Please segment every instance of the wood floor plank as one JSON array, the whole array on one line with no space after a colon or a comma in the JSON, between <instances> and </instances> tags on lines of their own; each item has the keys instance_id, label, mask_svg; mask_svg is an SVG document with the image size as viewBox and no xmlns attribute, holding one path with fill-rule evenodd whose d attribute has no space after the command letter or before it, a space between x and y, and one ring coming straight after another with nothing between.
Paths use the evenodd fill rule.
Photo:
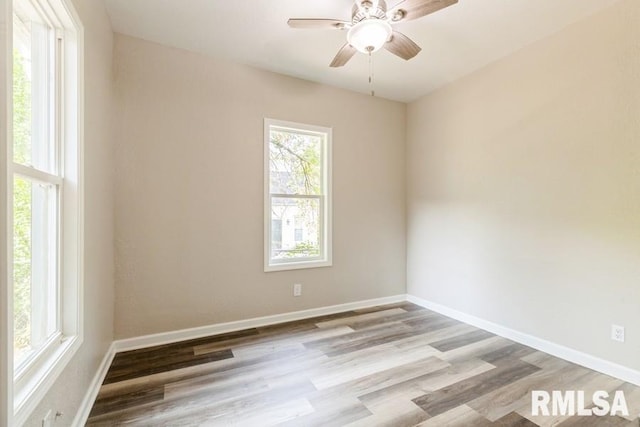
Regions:
<instances>
[{"instance_id":1,"label":"wood floor plank","mask_svg":"<svg viewBox=\"0 0 640 427\"><path fill-rule=\"evenodd\" d=\"M537 351L532 348L517 343L513 343L503 348L494 350L480 356L481 359L487 362L495 365L499 365L504 361L510 359L518 359Z\"/></svg>"},{"instance_id":2,"label":"wood floor plank","mask_svg":"<svg viewBox=\"0 0 640 427\"><path fill-rule=\"evenodd\" d=\"M403 330L389 330L374 337L367 339L356 339L349 343L333 346L325 351L325 354L330 357L338 356L360 350L387 344L392 344L403 339L412 337L415 333L410 327Z\"/></svg>"},{"instance_id":3,"label":"wood floor plank","mask_svg":"<svg viewBox=\"0 0 640 427\"><path fill-rule=\"evenodd\" d=\"M256 328L260 334L271 333L275 332L278 333L287 333L298 330L312 328L316 328L318 323L353 317L358 315L358 312L354 311L347 311L336 313L313 317L305 319L264 326ZM374 311L386 310L386 307L377 307Z\"/></svg>"},{"instance_id":4,"label":"wood floor plank","mask_svg":"<svg viewBox=\"0 0 640 427\"><path fill-rule=\"evenodd\" d=\"M494 369L494 366L478 359L471 359L431 372L427 372L422 375L409 378L403 381L363 394L359 395L360 400L368 405L374 405L381 401L391 400L395 401L400 400L412 400L425 394L444 388Z\"/></svg>"},{"instance_id":5,"label":"wood floor plank","mask_svg":"<svg viewBox=\"0 0 640 427\"><path fill-rule=\"evenodd\" d=\"M437 416L431 418L417 425L416 427L468 427L487 427L492 426L492 423L487 420L470 408L464 405L460 405L452 409Z\"/></svg>"},{"instance_id":6,"label":"wood floor plank","mask_svg":"<svg viewBox=\"0 0 640 427\"><path fill-rule=\"evenodd\" d=\"M309 381L304 379L289 378L287 382L277 387L266 389L254 390L231 399L212 400L209 393L198 393L185 395L175 399L171 399L141 406L138 410L132 409L127 409L119 413L118 423L126 425L144 423L148 426L165 425L178 425L186 420L195 425L229 425L235 420L252 417L256 412L264 412L275 405L283 405L289 402L297 400L316 390Z\"/></svg>"},{"instance_id":7,"label":"wood floor plank","mask_svg":"<svg viewBox=\"0 0 640 427\"><path fill-rule=\"evenodd\" d=\"M430 311L425 311L411 317L407 316L399 319L409 326L424 329L435 330L458 325L462 325L463 323L453 319L442 316Z\"/></svg>"},{"instance_id":8,"label":"wood floor plank","mask_svg":"<svg viewBox=\"0 0 640 427\"><path fill-rule=\"evenodd\" d=\"M227 376L243 378L238 374L249 375L253 372L271 372L273 367L288 366L292 370L298 369L302 360L311 363L316 363L316 357L326 361L326 356L317 352L284 350L250 359L227 359L207 364L193 366L173 371L169 371L138 378L103 385L99 393L99 397L112 395L129 391L142 389L163 384L170 387L187 381L195 387L200 383L209 384Z\"/></svg>"},{"instance_id":9,"label":"wood floor plank","mask_svg":"<svg viewBox=\"0 0 640 427\"><path fill-rule=\"evenodd\" d=\"M327 402L343 399L346 396L352 396L357 398L369 408L388 401L399 402L394 398L384 399L393 395L389 391L399 384L416 381L429 373L438 371L448 367L447 363L433 357L430 357L411 364L386 370L350 381L328 388L319 390L310 397L316 402L323 400ZM376 399L366 397L371 395L382 396L384 398ZM421 395L425 390L419 389L413 397ZM410 399L403 399L409 402Z\"/></svg>"},{"instance_id":10,"label":"wood floor plank","mask_svg":"<svg viewBox=\"0 0 640 427\"><path fill-rule=\"evenodd\" d=\"M376 326L371 328L361 329L356 331L350 328L351 333L339 335L330 336L323 338L306 342L305 347L312 349L318 349L325 352L331 352L338 351L352 347L356 347L360 343L364 343L368 342L372 339L380 338L380 337L398 332L405 332L412 331L412 328L400 322L394 322L380 326ZM354 348L356 351L358 348Z\"/></svg>"},{"instance_id":11,"label":"wood floor plank","mask_svg":"<svg viewBox=\"0 0 640 427\"><path fill-rule=\"evenodd\" d=\"M209 427L226 427L230 425L249 426L262 426L266 427L280 425L285 422L298 420L306 415L316 412L307 399L300 398L289 401L266 406L263 410L257 411L243 411L242 415L236 417L222 416L201 417L202 421L200 425L205 425Z\"/></svg>"},{"instance_id":12,"label":"wood floor plank","mask_svg":"<svg viewBox=\"0 0 640 427\"><path fill-rule=\"evenodd\" d=\"M374 405L367 405L367 408L372 412L371 416L363 418L354 422L347 424L348 427L368 427L372 426L385 427L412 427L428 419L429 415L419 408L409 400L403 400L401 401L383 401Z\"/></svg>"},{"instance_id":13,"label":"wood floor plank","mask_svg":"<svg viewBox=\"0 0 640 427\"><path fill-rule=\"evenodd\" d=\"M358 420L371 416L371 412L356 398L349 396L344 396L341 398L322 402L312 399L310 401L316 412L314 412L277 425L280 427L341 427Z\"/></svg>"},{"instance_id":14,"label":"wood floor plank","mask_svg":"<svg viewBox=\"0 0 640 427\"><path fill-rule=\"evenodd\" d=\"M297 375L295 374L313 369L327 358L319 352L314 359L309 353L298 353L297 357L288 356L285 363L273 363L268 361L258 364L246 366L239 370L230 370L219 372L196 378L180 381L165 385L165 399L176 399L195 394L208 394L212 402L245 394L249 394L254 391L261 391L279 386L284 382L292 380L296 381L309 378L305 375Z\"/></svg>"},{"instance_id":15,"label":"wood floor plank","mask_svg":"<svg viewBox=\"0 0 640 427\"><path fill-rule=\"evenodd\" d=\"M347 326L337 326L333 328L319 328L312 324L310 324L303 328L289 329L284 330L272 329L266 331L262 331L257 335L219 342L208 343L193 347L193 352L196 356L202 354L223 350L234 350L244 347L258 346L264 344L273 346L284 345L291 343L305 343L352 333L354 330Z\"/></svg>"},{"instance_id":16,"label":"wood floor plank","mask_svg":"<svg viewBox=\"0 0 640 427\"><path fill-rule=\"evenodd\" d=\"M222 342L236 339L240 337L256 336L259 332L254 328L211 336L150 347L134 350L117 353L111 365L113 368L131 364L138 365L152 361L158 358L163 358L175 354L182 354L190 352L190 349L199 345Z\"/></svg>"},{"instance_id":17,"label":"wood floor plank","mask_svg":"<svg viewBox=\"0 0 640 427\"><path fill-rule=\"evenodd\" d=\"M390 309L395 308L400 308L408 312L411 311L429 311L424 308L415 304L405 301L389 304L369 307L354 310L356 313L361 314L377 311Z\"/></svg>"},{"instance_id":18,"label":"wood floor plank","mask_svg":"<svg viewBox=\"0 0 640 427\"><path fill-rule=\"evenodd\" d=\"M98 398L94 404L89 417L93 417L115 411L130 408L134 408L148 403L164 401L164 389L163 385L158 387L146 388L147 389L117 395L104 398Z\"/></svg>"},{"instance_id":19,"label":"wood floor plank","mask_svg":"<svg viewBox=\"0 0 640 427\"><path fill-rule=\"evenodd\" d=\"M316 370L309 375L311 379L318 389L323 389L355 379L364 377L387 369L406 364L415 362L431 355L434 351L427 348L423 349L416 349L408 351L401 351L390 344L386 344L349 353L339 356L331 358L325 362Z\"/></svg>"},{"instance_id":20,"label":"wood floor plank","mask_svg":"<svg viewBox=\"0 0 640 427\"><path fill-rule=\"evenodd\" d=\"M536 424L514 412L512 412L499 419L492 424L497 427L537 427L537 424Z\"/></svg>"},{"instance_id":21,"label":"wood floor plank","mask_svg":"<svg viewBox=\"0 0 640 427\"><path fill-rule=\"evenodd\" d=\"M400 308L394 308L382 310L361 314L357 314L353 316L318 322L316 322L317 327L322 328L339 326L344 325L354 328L358 325L376 319L383 318L387 318L392 315L408 313L406 311Z\"/></svg>"},{"instance_id":22,"label":"wood floor plank","mask_svg":"<svg viewBox=\"0 0 640 427\"><path fill-rule=\"evenodd\" d=\"M522 361L514 361L511 363L499 366L494 369L473 377L432 393L413 399L415 403L432 416L437 415L459 406L464 405L476 398L499 388L509 383L516 381L529 375L541 369Z\"/></svg>"},{"instance_id":23,"label":"wood floor plank","mask_svg":"<svg viewBox=\"0 0 640 427\"><path fill-rule=\"evenodd\" d=\"M485 331L477 329L470 332L431 343L430 346L440 351L445 352L452 350L487 339L495 337L495 335Z\"/></svg>"},{"instance_id":24,"label":"wood floor plank","mask_svg":"<svg viewBox=\"0 0 640 427\"><path fill-rule=\"evenodd\" d=\"M193 353L196 355L204 354L227 349L232 349L235 357L239 357L240 349L250 352L250 348L271 348L275 351L292 344L305 344L325 339L337 337L350 334L355 331L347 326L340 326L332 328L319 328L315 327L289 333L276 332L271 331L247 338L242 338L232 341L200 345L193 348Z\"/></svg>"},{"instance_id":25,"label":"wood floor plank","mask_svg":"<svg viewBox=\"0 0 640 427\"><path fill-rule=\"evenodd\" d=\"M459 360L464 360L470 358L479 358L488 353L501 348L506 347L512 344L511 341L499 336L495 336L490 338L475 342L443 353L441 357L445 360L449 361L453 363Z\"/></svg>"},{"instance_id":26,"label":"wood floor plank","mask_svg":"<svg viewBox=\"0 0 640 427\"><path fill-rule=\"evenodd\" d=\"M402 338L395 341L394 345L401 349L408 349L418 347L429 346L430 343L466 333L474 329L473 327L461 323L439 329L426 331L414 328L414 335L407 338Z\"/></svg>"},{"instance_id":27,"label":"wood floor plank","mask_svg":"<svg viewBox=\"0 0 640 427\"><path fill-rule=\"evenodd\" d=\"M640 424L636 421L631 421L618 416L608 416L598 417L592 416L590 417L573 417L559 424L558 427L638 427Z\"/></svg>"},{"instance_id":28,"label":"wood floor plank","mask_svg":"<svg viewBox=\"0 0 640 427\"><path fill-rule=\"evenodd\" d=\"M233 354L231 350L224 350L197 356L188 353L163 359L159 357L152 362L147 362L140 366L134 365L129 365L122 367L111 368L108 372L104 382L106 384L150 375L163 372L175 370L199 364L209 363L221 360L233 358Z\"/></svg>"},{"instance_id":29,"label":"wood floor plank","mask_svg":"<svg viewBox=\"0 0 640 427\"><path fill-rule=\"evenodd\" d=\"M434 329L440 323L447 323L450 325L456 322L447 318L446 322L441 316L431 311L425 310L414 310L412 311L388 314L384 316L381 316L359 321L351 326L355 329L360 329L383 325L392 322L401 322L405 323L409 326L415 327L417 325L424 327L431 325Z\"/></svg>"}]
</instances>

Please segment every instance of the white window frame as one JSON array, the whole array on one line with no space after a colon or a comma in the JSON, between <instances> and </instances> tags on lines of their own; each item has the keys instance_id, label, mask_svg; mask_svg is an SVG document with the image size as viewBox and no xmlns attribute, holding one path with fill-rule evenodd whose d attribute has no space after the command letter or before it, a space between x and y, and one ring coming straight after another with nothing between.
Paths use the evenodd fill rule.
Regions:
<instances>
[{"instance_id":1,"label":"white window frame","mask_svg":"<svg viewBox=\"0 0 640 427\"><path fill-rule=\"evenodd\" d=\"M2 101L7 112L6 151L7 183L6 187L7 213L7 274L6 281L8 285L3 295L7 296L7 323L2 335L7 337L7 352L0 359L5 363L1 371L14 380L8 382L2 391L9 407L6 422L10 425L21 425L25 422L81 346L83 341L84 226L83 167L84 109L84 29L71 0L29 0L56 32L56 48L59 56L54 79L57 92L54 110L59 148L59 174L50 174L13 162L12 111L13 104L10 84ZM58 264L59 334L50 337L49 342L28 363L16 370L13 365L13 270L12 250L13 246L13 186L14 176L23 176L30 180L51 183L58 187L59 206L58 221L59 233ZM3 55L10 83L12 74L13 38L13 11L12 0L7 0L7 4L2 17L7 25Z\"/></svg>"},{"instance_id":2,"label":"white window frame","mask_svg":"<svg viewBox=\"0 0 640 427\"><path fill-rule=\"evenodd\" d=\"M9 252L8 240L10 234L8 224L8 207L9 203L8 192L8 149L10 138L10 121L9 104L11 99L12 53L7 47L12 45L12 10L9 0L0 0L0 54L0 82L0 207L0 242L8 242L0 245L0 272L8 271L9 262L8 258ZM8 343L0 348L0 425L11 425L12 417L12 368L13 346L8 344L13 341L8 326L10 317L9 278L8 274L0 274L0 343Z\"/></svg>"},{"instance_id":3,"label":"white window frame","mask_svg":"<svg viewBox=\"0 0 640 427\"><path fill-rule=\"evenodd\" d=\"M265 118L264 123L264 237L264 271L268 272L315 268L332 266L332 134L332 128ZM270 132L272 127L286 130L325 135L325 142L322 152L323 194L318 196L314 195L271 194L270 189ZM320 203L320 224L322 229L320 233L320 244L321 254L317 257L296 258L274 261L271 256L272 200L274 198L303 198L318 199Z\"/></svg>"}]
</instances>

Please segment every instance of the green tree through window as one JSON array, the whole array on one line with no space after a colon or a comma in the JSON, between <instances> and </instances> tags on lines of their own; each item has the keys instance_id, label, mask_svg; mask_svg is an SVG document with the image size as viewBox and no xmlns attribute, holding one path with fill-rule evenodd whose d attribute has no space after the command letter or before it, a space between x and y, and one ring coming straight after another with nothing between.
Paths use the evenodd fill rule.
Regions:
<instances>
[{"instance_id":1,"label":"green tree through window","mask_svg":"<svg viewBox=\"0 0 640 427\"><path fill-rule=\"evenodd\" d=\"M27 180L19 179L14 179L13 236L13 286L14 296L13 300L14 328L14 357L19 358L24 352L29 350L31 342L30 336L31 310L31 185ZM17 49L13 51L13 157L16 162L26 164L30 163L31 151L31 82L27 70L26 60Z\"/></svg>"}]
</instances>

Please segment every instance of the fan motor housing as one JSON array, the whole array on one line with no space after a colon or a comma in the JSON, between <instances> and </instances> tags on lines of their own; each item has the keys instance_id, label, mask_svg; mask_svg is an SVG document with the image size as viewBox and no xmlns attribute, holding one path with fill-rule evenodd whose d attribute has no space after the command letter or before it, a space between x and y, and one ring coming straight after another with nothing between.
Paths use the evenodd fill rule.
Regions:
<instances>
[{"instance_id":1,"label":"fan motor housing","mask_svg":"<svg viewBox=\"0 0 640 427\"><path fill-rule=\"evenodd\" d=\"M387 19L386 10L387 12L387 6L385 0L378 0L378 4L376 9L372 10L373 6L373 2L369 0L365 0L363 1L357 1L354 5L352 11L352 24L356 24L366 19L379 19L383 20Z\"/></svg>"}]
</instances>

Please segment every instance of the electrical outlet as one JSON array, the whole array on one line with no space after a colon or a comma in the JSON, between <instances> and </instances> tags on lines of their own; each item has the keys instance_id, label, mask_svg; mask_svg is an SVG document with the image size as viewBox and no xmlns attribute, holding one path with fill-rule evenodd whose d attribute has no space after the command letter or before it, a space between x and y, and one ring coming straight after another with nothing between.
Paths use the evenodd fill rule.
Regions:
<instances>
[{"instance_id":1,"label":"electrical outlet","mask_svg":"<svg viewBox=\"0 0 640 427\"><path fill-rule=\"evenodd\" d=\"M625 341L625 328L622 326L616 325L612 325L611 330L611 339L616 341L623 342Z\"/></svg>"},{"instance_id":2,"label":"electrical outlet","mask_svg":"<svg viewBox=\"0 0 640 427\"><path fill-rule=\"evenodd\" d=\"M296 297L300 297L302 294L302 284L294 284L293 287L293 296Z\"/></svg>"}]
</instances>

